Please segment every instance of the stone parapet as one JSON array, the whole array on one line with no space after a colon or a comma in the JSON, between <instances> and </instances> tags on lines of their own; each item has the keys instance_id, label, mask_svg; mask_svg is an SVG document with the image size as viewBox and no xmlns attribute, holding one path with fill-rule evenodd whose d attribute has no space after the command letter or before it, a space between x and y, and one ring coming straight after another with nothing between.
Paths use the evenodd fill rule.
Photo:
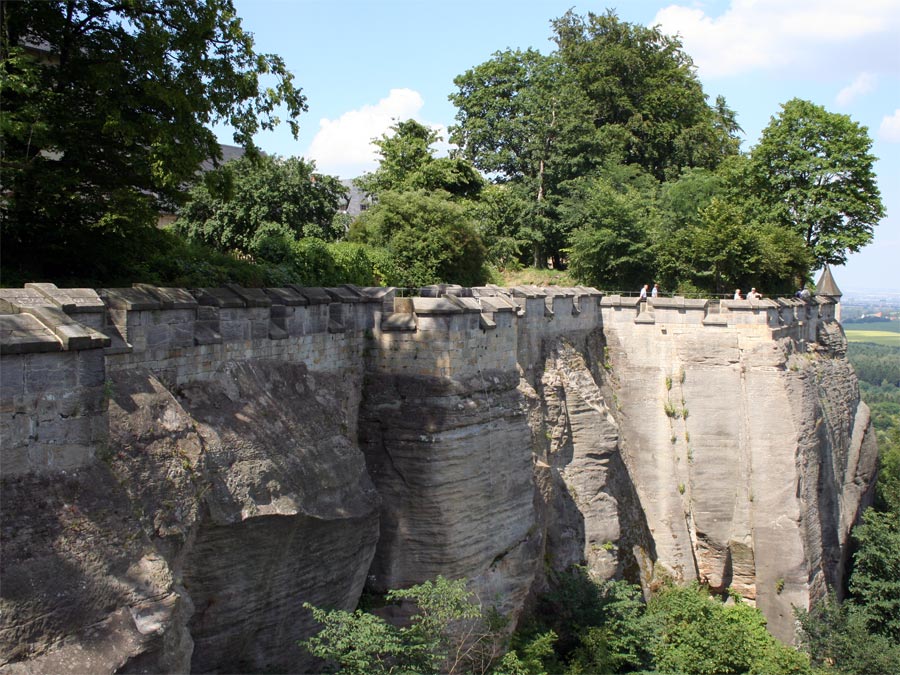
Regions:
<instances>
[{"instance_id":1,"label":"stone parapet","mask_svg":"<svg viewBox=\"0 0 900 675\"><path fill-rule=\"evenodd\" d=\"M0 289L0 354L2 358L4 464L12 471L77 465L90 457L104 425L103 386L108 373L144 367L174 386L210 378L228 362L261 359L304 364L312 371L333 372L350 369L392 374L450 378L480 377L487 371L515 372L520 366L528 376L540 359L542 342L558 335L578 336L624 321L643 331L695 325L700 329L752 331L755 336L814 343L823 322L834 321L835 303L829 298L713 302L680 298L651 298L641 303L637 297L605 296L588 287L428 287L424 296L399 298L395 289L354 287L311 288L292 286L249 290L238 286L192 289L162 288L141 284L129 288L59 289L51 284L29 284L23 289Z\"/></svg>"},{"instance_id":2,"label":"stone parapet","mask_svg":"<svg viewBox=\"0 0 900 675\"><path fill-rule=\"evenodd\" d=\"M600 304L603 325L610 325L624 322L648 325L701 326L714 330L724 327L740 328L761 327L770 329L772 338L788 336L798 340L815 341L817 327L823 322L834 321L836 304L829 298L814 298L810 300L786 298L748 300L724 300L688 299L680 296L649 298L645 301L633 296L610 295L602 297Z\"/></svg>"}]
</instances>

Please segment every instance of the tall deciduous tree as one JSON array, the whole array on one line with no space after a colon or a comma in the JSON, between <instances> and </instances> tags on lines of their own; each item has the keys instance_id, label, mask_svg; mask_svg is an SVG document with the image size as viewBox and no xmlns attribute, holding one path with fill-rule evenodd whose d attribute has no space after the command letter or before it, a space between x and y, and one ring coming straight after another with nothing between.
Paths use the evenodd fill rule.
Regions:
<instances>
[{"instance_id":1,"label":"tall deciduous tree","mask_svg":"<svg viewBox=\"0 0 900 675\"><path fill-rule=\"evenodd\" d=\"M614 164L636 165L659 180L677 176L683 167L716 167L724 158L738 153L736 117L721 97L710 107L691 63L677 39L663 35L659 30L623 22L612 12L584 17L569 12L552 23L557 50L546 56L532 49L503 51L454 79L458 90L449 97L458 109L451 137L460 153L497 182L512 183L529 205L521 220L530 224L516 239L531 241L534 266L542 266L550 256L556 265L562 263L569 231L560 222L558 207L571 182L605 172Z\"/></svg>"},{"instance_id":2,"label":"tall deciduous tree","mask_svg":"<svg viewBox=\"0 0 900 675\"><path fill-rule=\"evenodd\" d=\"M176 224L176 229L192 240L201 242L221 251L235 250L248 252L255 237L263 226L274 224L297 238L316 237L327 241L339 239L345 233L334 228L334 217L347 190L336 178L314 173L314 165L298 158L281 158L269 156L245 157L218 168L193 188Z\"/></svg>"},{"instance_id":3,"label":"tall deciduous tree","mask_svg":"<svg viewBox=\"0 0 900 675\"><path fill-rule=\"evenodd\" d=\"M589 13L584 18L570 11L553 23L559 57L589 101L592 120L603 145L612 148L626 164L636 163L661 180L677 175L686 166L715 167L726 155L737 154L739 143L734 133L739 130L734 114L719 96L714 107L709 106L689 56L678 39L662 33L658 27L648 27L621 21L612 10L602 14Z\"/></svg>"},{"instance_id":4,"label":"tall deciduous tree","mask_svg":"<svg viewBox=\"0 0 900 675\"><path fill-rule=\"evenodd\" d=\"M220 157L219 145L208 125L222 122L233 127L235 141L253 150L253 133L277 124L276 108L283 105L296 136L296 119L307 105L280 57L255 52L252 35L244 31L231 0L51 0L39 2L2 1L3 138L3 265L25 267L32 275L97 275L100 262L118 258L141 231L148 232L160 204L178 200L183 184L193 176L203 159Z\"/></svg>"},{"instance_id":5,"label":"tall deciduous tree","mask_svg":"<svg viewBox=\"0 0 900 675\"><path fill-rule=\"evenodd\" d=\"M885 214L874 172L875 157L870 154L872 142L865 127L853 121L846 115L828 112L823 107L801 99L793 99L782 106L782 110L763 131L760 142L752 151L753 174L756 188L771 216L783 226L794 229L804 237L818 264L844 264L849 252L855 252L872 241L874 227Z\"/></svg>"},{"instance_id":6,"label":"tall deciduous tree","mask_svg":"<svg viewBox=\"0 0 900 675\"><path fill-rule=\"evenodd\" d=\"M554 240L551 230L553 214L548 198L555 194L561 182L589 172L603 158L599 148L591 145L594 135L586 100L572 83L560 60L554 55L546 56L533 49L497 52L487 61L465 72L453 81L459 90L448 97L458 109L456 117L458 124L451 128L450 140L459 146L459 154L500 183L512 183L512 191L522 196L520 220L525 224L518 237L530 245L533 265L542 266L547 255L557 255L565 243Z\"/></svg>"},{"instance_id":7,"label":"tall deciduous tree","mask_svg":"<svg viewBox=\"0 0 900 675\"><path fill-rule=\"evenodd\" d=\"M360 189L375 195L389 191L428 190L443 190L456 197L476 197L486 182L470 163L461 158L434 157L435 151L432 145L442 139L438 133L412 118L391 126L391 133L373 141L381 157L379 168L354 181Z\"/></svg>"}]
</instances>

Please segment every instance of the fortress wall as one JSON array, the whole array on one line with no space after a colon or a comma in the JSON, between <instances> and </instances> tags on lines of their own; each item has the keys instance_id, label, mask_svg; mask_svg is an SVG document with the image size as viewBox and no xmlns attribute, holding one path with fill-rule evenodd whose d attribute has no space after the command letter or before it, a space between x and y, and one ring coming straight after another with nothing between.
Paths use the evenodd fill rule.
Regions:
<instances>
[{"instance_id":1,"label":"fortress wall","mask_svg":"<svg viewBox=\"0 0 900 675\"><path fill-rule=\"evenodd\" d=\"M708 301L671 298L602 297L596 290L527 287L474 289L473 297L395 299L392 289L316 288L244 289L237 287L188 290L139 286L123 289L59 289L51 284L29 284L23 289L4 289L0 295L0 316L4 323L2 351L3 368L0 431L4 439L3 474L33 470L52 471L81 466L105 440L104 386L111 374L146 367L171 387L211 378L225 362L258 359L305 364L311 371L334 372L367 368L375 372L453 378L480 376L491 370L513 373L519 364L530 379L546 338L626 324L699 327L712 332L728 328L772 338L814 343L819 325L834 319L834 302L818 299L808 303L796 299L721 301L718 313L711 312ZM389 320L400 316L400 329Z\"/></svg>"},{"instance_id":2,"label":"fortress wall","mask_svg":"<svg viewBox=\"0 0 900 675\"><path fill-rule=\"evenodd\" d=\"M0 289L0 464L5 486L69 483L74 494L90 491L88 474L126 476L112 488L96 489L101 510L114 490L141 507L163 550L188 550L184 569L196 611L183 634L193 641L197 670L214 670L237 654L251 611L268 629L306 631L288 596L352 609L364 583L377 590L409 585L440 575L468 577L484 598L501 598L501 611L517 617L549 554L577 563L581 554L601 573L620 574L606 544L627 547L647 579L655 568L755 597L778 635L789 638L790 606L814 597L816 579L840 577L832 558L845 549L848 527L874 474L875 450L849 365L839 357L842 338L831 301L763 300L759 302L607 297L589 288L457 288L456 295L398 298L394 289L328 288L201 288L59 289L49 284L30 284L24 289ZM37 501L6 506L15 519L54 516ZM269 580L280 574L291 580L277 601L282 609L273 619ZM545 515L536 505L535 488L550 496L556 478L563 492ZM213 605L246 572L246 596ZM31 541L23 535L19 568L31 574ZM271 568L264 571L244 554L249 541ZM599 382L594 368L601 350L610 380ZM191 515L202 497L212 520ZM50 596L47 607L80 605ZM63 622L93 627L99 617ZM298 634L265 647L296 644ZM804 359L793 353L818 340ZM192 527L199 528L195 539L178 539ZM263 654L247 670L264 670ZM820 483L829 499L814 502ZM172 554L160 566L183 564Z\"/></svg>"}]
</instances>

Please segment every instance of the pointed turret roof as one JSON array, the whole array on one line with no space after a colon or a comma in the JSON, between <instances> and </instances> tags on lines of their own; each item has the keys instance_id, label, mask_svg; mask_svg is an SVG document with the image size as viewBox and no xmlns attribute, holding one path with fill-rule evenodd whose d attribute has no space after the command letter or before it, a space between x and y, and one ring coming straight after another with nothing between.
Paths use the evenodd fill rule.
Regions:
<instances>
[{"instance_id":1,"label":"pointed turret roof","mask_svg":"<svg viewBox=\"0 0 900 675\"><path fill-rule=\"evenodd\" d=\"M816 287L816 291L817 295L839 298L842 297L842 293L836 284L830 270L830 267L826 265L824 268Z\"/></svg>"}]
</instances>

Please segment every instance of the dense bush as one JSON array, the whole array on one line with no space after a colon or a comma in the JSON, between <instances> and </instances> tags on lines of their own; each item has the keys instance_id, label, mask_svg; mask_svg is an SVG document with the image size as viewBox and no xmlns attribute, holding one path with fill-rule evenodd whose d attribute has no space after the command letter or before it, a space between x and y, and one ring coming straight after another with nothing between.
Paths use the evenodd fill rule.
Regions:
<instances>
[{"instance_id":1,"label":"dense bush","mask_svg":"<svg viewBox=\"0 0 900 675\"><path fill-rule=\"evenodd\" d=\"M206 174L203 180L193 187L176 223L176 230L193 241L201 242L222 251L236 250L249 252L258 233L274 224L298 238L311 237L333 241L344 235L342 222L334 217L347 191L336 178L314 173L314 165L298 158L282 158L269 156L249 157L245 156L222 166Z\"/></svg>"},{"instance_id":2,"label":"dense bush","mask_svg":"<svg viewBox=\"0 0 900 675\"><path fill-rule=\"evenodd\" d=\"M465 286L481 285L487 280L488 273L485 263L485 248L470 218L466 207L454 201L444 192L407 191L382 193L378 205L363 213L351 229L350 240L386 249L391 256L385 268L380 269L386 284L403 287L414 287L443 282L456 283Z\"/></svg>"}]
</instances>

